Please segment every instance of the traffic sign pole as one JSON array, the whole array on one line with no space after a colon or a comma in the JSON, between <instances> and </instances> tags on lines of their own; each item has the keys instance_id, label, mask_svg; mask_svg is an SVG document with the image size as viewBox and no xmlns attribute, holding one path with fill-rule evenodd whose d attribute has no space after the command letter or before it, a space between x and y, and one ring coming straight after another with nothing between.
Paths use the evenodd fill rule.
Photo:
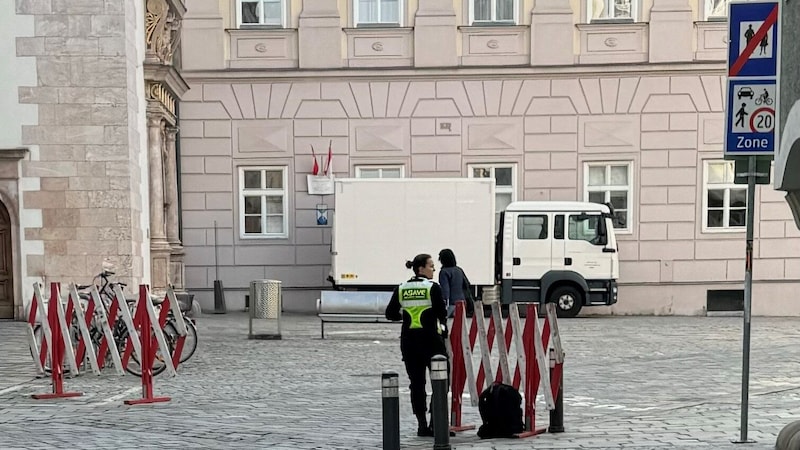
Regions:
<instances>
[{"instance_id":1,"label":"traffic sign pole","mask_svg":"<svg viewBox=\"0 0 800 450\"><path fill-rule=\"evenodd\" d=\"M756 170L756 156L748 156L747 186L746 239L746 248L744 298L743 343L741 409L740 439L734 443L751 443L755 441L748 440L749 381L750 359L750 345L752 290L752 278L754 219L755 185L757 175Z\"/></svg>"},{"instance_id":2,"label":"traffic sign pole","mask_svg":"<svg viewBox=\"0 0 800 450\"><path fill-rule=\"evenodd\" d=\"M734 443L749 443L754 441L748 439L748 423L752 292L753 241L754 230L755 188L759 175L763 183L764 173L757 173L757 158L772 159L779 141L777 129L779 100L778 83L780 20L780 0L755 0L751 1L732 1L728 3L728 18L729 32L727 98L724 156L728 159L747 157L747 173L736 173L735 178L747 180L746 237L742 366L742 384L740 438Z\"/></svg>"}]
</instances>

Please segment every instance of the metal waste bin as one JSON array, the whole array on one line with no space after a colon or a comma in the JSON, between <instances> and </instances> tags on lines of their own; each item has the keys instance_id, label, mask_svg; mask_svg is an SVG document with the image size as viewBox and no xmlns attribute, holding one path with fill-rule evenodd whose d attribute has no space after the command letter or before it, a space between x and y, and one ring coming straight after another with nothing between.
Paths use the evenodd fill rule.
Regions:
<instances>
[{"instance_id":1,"label":"metal waste bin","mask_svg":"<svg viewBox=\"0 0 800 450\"><path fill-rule=\"evenodd\" d=\"M282 296L281 281L277 280L255 280L250 283L250 306L249 310L250 314L249 335L249 339L281 339L281 329L280 324L282 304ZM265 320L268 322L274 322L274 328L276 328L276 333L254 333L253 326L254 320Z\"/></svg>"}]
</instances>

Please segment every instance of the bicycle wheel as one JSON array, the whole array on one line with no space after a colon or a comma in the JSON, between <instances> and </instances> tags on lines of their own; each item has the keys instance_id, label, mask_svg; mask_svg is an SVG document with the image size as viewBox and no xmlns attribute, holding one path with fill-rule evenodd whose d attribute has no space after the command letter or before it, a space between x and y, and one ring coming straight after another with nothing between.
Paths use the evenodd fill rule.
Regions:
<instances>
[{"instance_id":1,"label":"bicycle wheel","mask_svg":"<svg viewBox=\"0 0 800 450\"><path fill-rule=\"evenodd\" d=\"M39 349L41 349L44 342L43 328L38 324L34 329L34 338ZM44 363L42 366L45 374L49 375L52 373L51 354L51 350L47 348L47 354L45 358ZM78 330L76 329L70 328L71 336L71 340L73 343L73 351L76 351L78 339ZM65 360L62 364L62 373L66 375L71 372L71 365ZM31 348L31 354L34 360L38 359L40 355L35 355ZM64 356L66 360L66 354Z\"/></svg>"},{"instance_id":2,"label":"bicycle wheel","mask_svg":"<svg viewBox=\"0 0 800 450\"><path fill-rule=\"evenodd\" d=\"M157 344L154 352L156 352L153 364L152 373L153 376L159 375L166 370L165 358ZM142 375L142 371L141 364L135 352L133 351L126 367L126 371L136 376L141 377ZM120 337L120 341L123 343L122 347L122 351L124 351L124 343L127 339L128 333L126 327ZM166 338L168 349L171 354L174 350L174 344L167 338Z\"/></svg>"},{"instance_id":3,"label":"bicycle wheel","mask_svg":"<svg viewBox=\"0 0 800 450\"><path fill-rule=\"evenodd\" d=\"M180 358L180 362L183 363L189 360L193 355L197 349L198 341L196 326L192 321L185 317L184 320L187 330L187 334L181 354ZM171 320L165 324L164 331L165 337L171 341L170 347L175 348L179 334L173 320Z\"/></svg>"}]
</instances>

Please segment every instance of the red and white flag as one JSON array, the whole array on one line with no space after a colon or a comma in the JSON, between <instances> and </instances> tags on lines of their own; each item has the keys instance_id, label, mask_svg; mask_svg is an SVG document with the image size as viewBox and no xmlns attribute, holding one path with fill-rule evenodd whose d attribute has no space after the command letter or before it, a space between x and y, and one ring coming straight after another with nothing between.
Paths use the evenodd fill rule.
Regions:
<instances>
[{"instance_id":1,"label":"red and white flag","mask_svg":"<svg viewBox=\"0 0 800 450\"><path fill-rule=\"evenodd\" d=\"M332 153L332 140L329 141L328 157L327 162L324 169L324 175L329 175L330 165L331 167Z\"/></svg>"},{"instance_id":2,"label":"red and white flag","mask_svg":"<svg viewBox=\"0 0 800 450\"><path fill-rule=\"evenodd\" d=\"M312 171L312 175L318 175L319 171L319 167L314 150L313 145L311 146L312 156L314 161Z\"/></svg>"}]
</instances>

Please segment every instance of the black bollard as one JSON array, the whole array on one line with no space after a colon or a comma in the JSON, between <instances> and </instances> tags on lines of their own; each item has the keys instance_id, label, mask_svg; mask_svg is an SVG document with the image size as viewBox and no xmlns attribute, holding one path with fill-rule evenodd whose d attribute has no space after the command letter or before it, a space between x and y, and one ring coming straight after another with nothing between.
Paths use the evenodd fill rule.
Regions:
<instances>
[{"instance_id":1,"label":"black bollard","mask_svg":"<svg viewBox=\"0 0 800 450\"><path fill-rule=\"evenodd\" d=\"M382 400L383 422L383 450L400 450L399 400L399 382L398 373L393 371L384 371L382 374Z\"/></svg>"},{"instance_id":2,"label":"black bollard","mask_svg":"<svg viewBox=\"0 0 800 450\"><path fill-rule=\"evenodd\" d=\"M434 437L434 450L450 450L451 448L449 441L450 436L448 414L447 400L448 392L448 362L446 356L442 355L434 355L431 360L431 375L430 375L432 387L432 417Z\"/></svg>"},{"instance_id":3,"label":"black bollard","mask_svg":"<svg viewBox=\"0 0 800 450\"><path fill-rule=\"evenodd\" d=\"M555 400L555 408L549 412L550 417L548 431L550 433L559 433L564 432L563 409L563 391L564 377L562 372L562 374ZM553 378L553 372L555 368L555 349L550 349L550 371L551 381Z\"/></svg>"}]
</instances>

